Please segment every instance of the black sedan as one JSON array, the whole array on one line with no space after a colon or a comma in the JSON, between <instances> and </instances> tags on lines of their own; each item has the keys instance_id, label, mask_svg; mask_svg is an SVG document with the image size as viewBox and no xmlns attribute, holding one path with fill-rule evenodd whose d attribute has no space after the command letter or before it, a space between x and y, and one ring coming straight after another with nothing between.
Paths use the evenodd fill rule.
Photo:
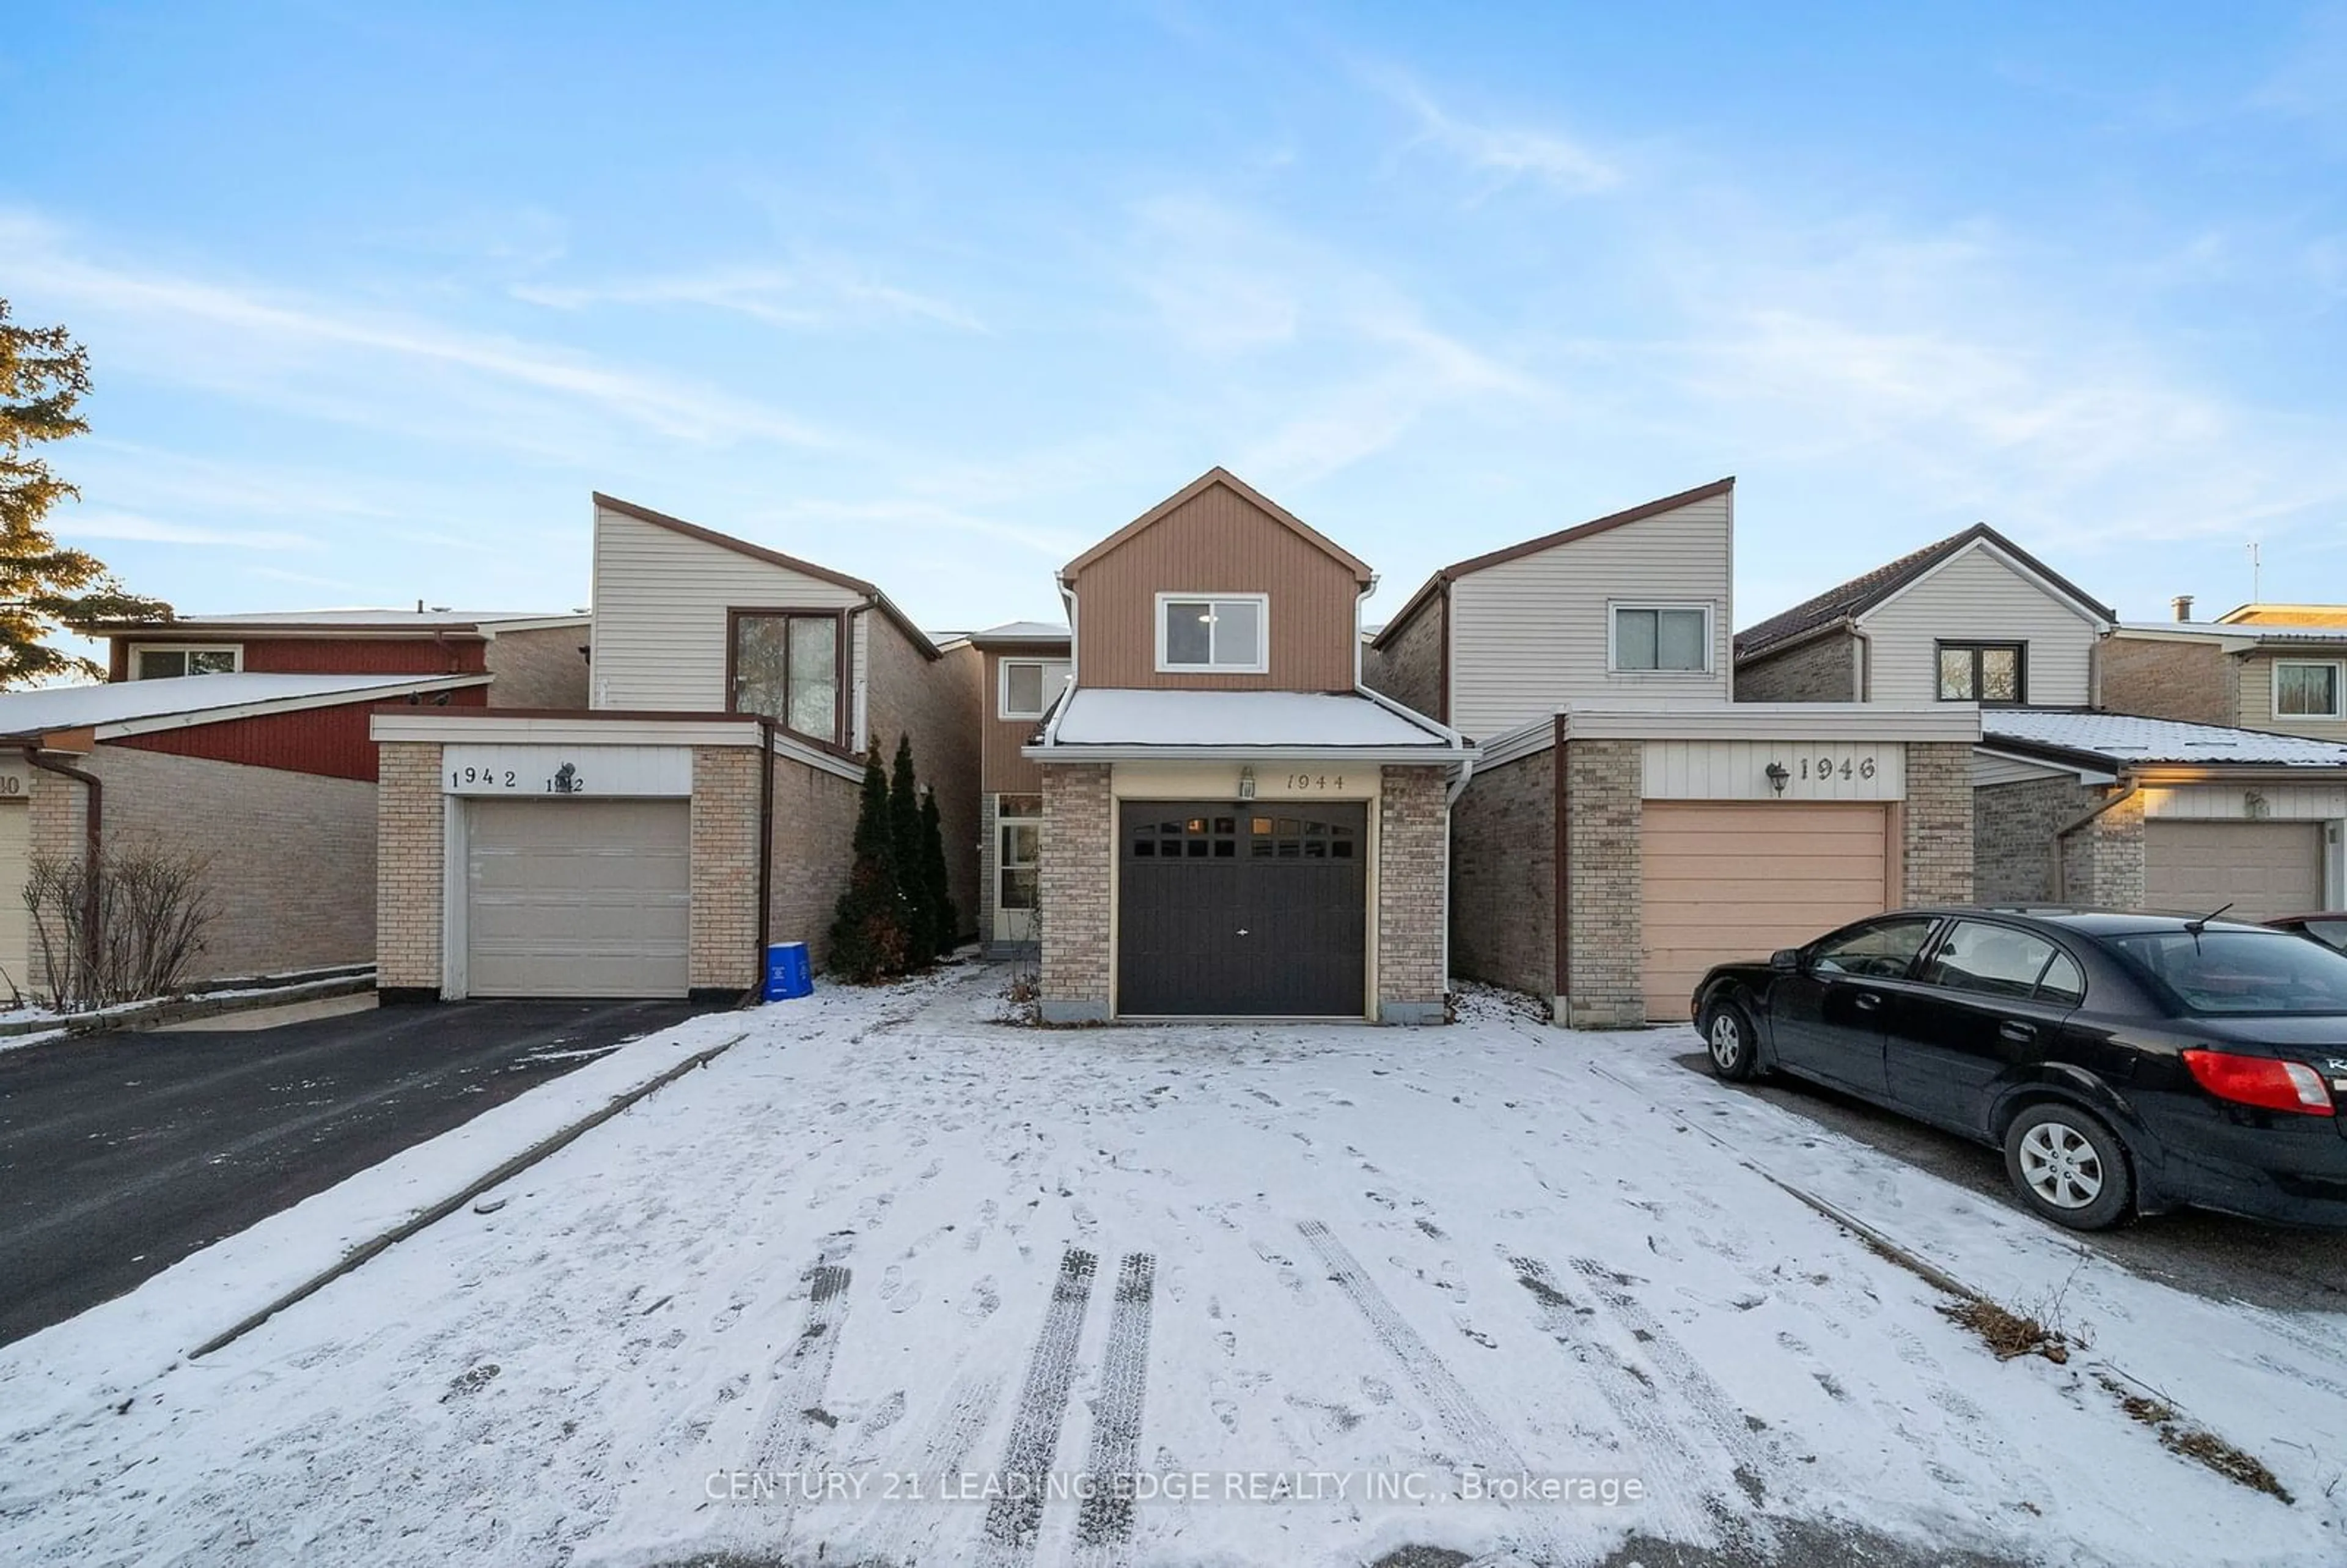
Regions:
<instances>
[{"instance_id":1,"label":"black sedan","mask_svg":"<svg viewBox=\"0 0 2347 1568\"><path fill-rule=\"evenodd\" d=\"M2347 950L2347 912L2332 911L2321 913L2284 917L2265 920L2264 924L2321 942L2332 948Z\"/></svg>"},{"instance_id":2,"label":"black sedan","mask_svg":"<svg viewBox=\"0 0 2347 1568\"><path fill-rule=\"evenodd\" d=\"M2010 1180L2030 1208L2065 1226L2089 1231L2187 1204L2290 1222L2347 1226L2347 953L2260 925L2153 915L1943 908L1898 911L1851 925L1766 961L1717 966L1697 986L1693 1009L1716 1072L1735 1081L1771 1069L1800 1075L2003 1149Z\"/></svg>"}]
</instances>

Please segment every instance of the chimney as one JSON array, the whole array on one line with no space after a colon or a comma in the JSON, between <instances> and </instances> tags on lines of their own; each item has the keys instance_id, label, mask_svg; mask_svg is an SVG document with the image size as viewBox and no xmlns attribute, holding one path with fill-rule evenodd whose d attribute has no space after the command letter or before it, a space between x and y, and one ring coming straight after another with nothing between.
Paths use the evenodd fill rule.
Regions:
<instances>
[{"instance_id":1,"label":"chimney","mask_svg":"<svg viewBox=\"0 0 2347 1568\"><path fill-rule=\"evenodd\" d=\"M2178 622L2190 622L2194 599L2192 595L2178 595L2173 600L2174 619Z\"/></svg>"}]
</instances>

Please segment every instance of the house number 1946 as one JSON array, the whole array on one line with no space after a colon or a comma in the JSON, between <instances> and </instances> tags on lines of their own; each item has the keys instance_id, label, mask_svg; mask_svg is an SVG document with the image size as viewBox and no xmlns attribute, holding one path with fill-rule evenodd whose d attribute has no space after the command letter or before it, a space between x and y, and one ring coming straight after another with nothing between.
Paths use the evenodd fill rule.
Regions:
<instances>
[{"instance_id":1,"label":"house number 1946","mask_svg":"<svg viewBox=\"0 0 2347 1568\"><path fill-rule=\"evenodd\" d=\"M1824 780L1858 778L1870 780L1876 776L1878 768L1875 759L1869 757L1853 761L1848 758L1836 759L1828 755L1819 755L1814 760L1806 756L1799 759L1799 777L1805 781L1812 779Z\"/></svg>"}]
</instances>

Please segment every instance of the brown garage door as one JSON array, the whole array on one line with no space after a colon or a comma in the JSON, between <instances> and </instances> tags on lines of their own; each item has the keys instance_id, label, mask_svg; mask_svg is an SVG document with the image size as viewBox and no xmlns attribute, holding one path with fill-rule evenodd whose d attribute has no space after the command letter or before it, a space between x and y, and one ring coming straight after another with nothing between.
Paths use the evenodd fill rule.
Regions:
<instances>
[{"instance_id":1,"label":"brown garage door","mask_svg":"<svg viewBox=\"0 0 2347 1568\"><path fill-rule=\"evenodd\" d=\"M1644 973L1648 1019L1656 1022L1686 1019L1690 992L1707 967L1726 959L1765 956L1887 907L1888 807L1873 803L1647 802L1643 806Z\"/></svg>"},{"instance_id":2,"label":"brown garage door","mask_svg":"<svg viewBox=\"0 0 2347 1568\"><path fill-rule=\"evenodd\" d=\"M467 802L466 991L476 997L682 997L689 987L690 901L689 804L682 800L538 801L489 798Z\"/></svg>"},{"instance_id":3,"label":"brown garage door","mask_svg":"<svg viewBox=\"0 0 2347 1568\"><path fill-rule=\"evenodd\" d=\"M2146 824L2146 904L2149 908L2207 913L2231 903L2230 917L2255 919L2321 908L2323 841L2321 825L2312 823L2184 821L2155 818Z\"/></svg>"}]
</instances>

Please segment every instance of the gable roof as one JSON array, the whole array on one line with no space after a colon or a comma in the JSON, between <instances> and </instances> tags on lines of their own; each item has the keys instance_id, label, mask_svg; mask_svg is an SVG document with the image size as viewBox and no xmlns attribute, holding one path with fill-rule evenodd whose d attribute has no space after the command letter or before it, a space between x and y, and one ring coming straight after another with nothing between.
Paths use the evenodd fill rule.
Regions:
<instances>
[{"instance_id":1,"label":"gable roof","mask_svg":"<svg viewBox=\"0 0 2347 1568\"><path fill-rule=\"evenodd\" d=\"M1060 581L1066 584L1090 565L1216 485L1225 487L1323 552L1348 567L1358 581L1368 582L1375 575L1371 568L1308 525L1218 465L1082 553L1061 569Z\"/></svg>"},{"instance_id":2,"label":"gable roof","mask_svg":"<svg viewBox=\"0 0 2347 1568\"><path fill-rule=\"evenodd\" d=\"M595 506L725 549L833 584L862 595L901 630L927 657L933 660L942 656L935 642L876 585L859 578L599 492L591 494Z\"/></svg>"},{"instance_id":3,"label":"gable roof","mask_svg":"<svg viewBox=\"0 0 2347 1568\"><path fill-rule=\"evenodd\" d=\"M2093 711L1987 708L1980 714L1984 741L2025 754L2127 764L2229 764L2347 770L2347 744L2279 733Z\"/></svg>"},{"instance_id":4,"label":"gable roof","mask_svg":"<svg viewBox=\"0 0 2347 1568\"><path fill-rule=\"evenodd\" d=\"M2096 600L1984 522L1979 523L1856 577L1738 633L1733 641L1738 661L1768 652L1856 620L1974 544L1987 543L2103 622L2116 622L2116 611Z\"/></svg>"},{"instance_id":5,"label":"gable roof","mask_svg":"<svg viewBox=\"0 0 2347 1568\"><path fill-rule=\"evenodd\" d=\"M1396 614L1389 619L1369 643L1378 649L1411 620L1424 603L1435 593L1460 577L1655 517L1706 499L1732 494L1736 480L1732 475L1709 483L1510 546L1486 552L1440 569L1428 579Z\"/></svg>"}]
</instances>

